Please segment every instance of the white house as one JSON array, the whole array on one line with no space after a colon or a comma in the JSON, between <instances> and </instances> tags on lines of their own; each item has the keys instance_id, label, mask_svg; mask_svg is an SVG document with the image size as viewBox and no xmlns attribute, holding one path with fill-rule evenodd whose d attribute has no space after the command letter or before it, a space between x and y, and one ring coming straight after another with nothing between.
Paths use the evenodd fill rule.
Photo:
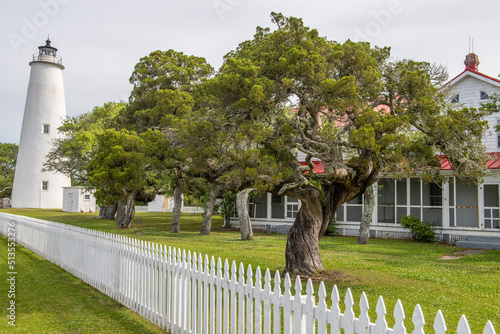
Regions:
<instances>
[{"instance_id":1,"label":"white house","mask_svg":"<svg viewBox=\"0 0 500 334\"><path fill-rule=\"evenodd\" d=\"M376 202L370 233L372 237L409 238L411 233L401 227L400 223L402 215L414 215L421 219L438 224L436 230L438 239L451 243L460 240L466 240L468 236L480 235L500 238L500 134L495 130L495 126L500 124L500 113L488 117L489 130L483 141L491 158L487 163L488 169L494 173L484 178L484 183L478 186L462 183L453 177L449 162L443 158L441 162L442 172L447 181L441 185L423 182L418 176L399 180L391 178L380 178L373 188L377 191ZM449 94L452 103L462 104L469 107L478 107L494 94L500 94L500 80L478 72L479 59L476 54L468 54L465 61L465 70L447 83L445 87ZM270 194L264 194L249 200L249 213L254 227L279 232L285 232L289 230L300 207L300 201L289 197ZM344 235L358 236L364 198L360 196L341 206L336 215L337 230ZM322 165L320 161L314 161L315 173L322 173ZM234 225L238 224L235 218Z\"/></svg>"},{"instance_id":2,"label":"white house","mask_svg":"<svg viewBox=\"0 0 500 334\"><path fill-rule=\"evenodd\" d=\"M66 212L96 212L96 200L93 195L93 191L88 191L83 187L63 187L63 195L62 210Z\"/></svg>"}]
</instances>

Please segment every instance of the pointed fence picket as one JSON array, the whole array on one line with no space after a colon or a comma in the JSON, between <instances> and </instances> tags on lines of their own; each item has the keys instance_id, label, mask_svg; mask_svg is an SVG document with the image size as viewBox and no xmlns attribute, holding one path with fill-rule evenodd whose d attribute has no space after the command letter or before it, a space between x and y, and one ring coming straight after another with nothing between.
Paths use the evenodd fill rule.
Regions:
<instances>
[{"instance_id":1,"label":"pointed fence picket","mask_svg":"<svg viewBox=\"0 0 500 334\"><path fill-rule=\"evenodd\" d=\"M387 310L383 299L380 295L375 308L376 318L373 323L369 315L370 308L366 294L362 292L357 309L351 290L347 289L344 299L345 310L341 313L338 289L335 285L330 293L331 307L327 306L328 293L322 281L316 295L311 279L307 280L304 294L301 277L297 276L292 287L292 280L288 274L284 275L283 293L280 272L276 272L272 281L270 270L266 269L263 277L259 266L254 272L249 264L246 269L241 262L237 270L235 261L230 266L227 260L210 258L196 253L121 236L57 223L10 215L1 213L0 218L0 233L7 235L8 222L14 221L16 225L16 241L20 244L59 266L131 309L158 326L171 333L210 334L312 333L325 334L402 334L407 333L405 310L399 299L392 313L394 318L393 329L389 328L386 320ZM414 334L424 334L425 317L419 304L415 306L411 319ZM438 310L432 326L436 334L445 334L449 330L442 312ZM464 334L472 333L464 314L453 332ZM493 324L488 320L482 334L496 334Z\"/></svg>"}]
</instances>

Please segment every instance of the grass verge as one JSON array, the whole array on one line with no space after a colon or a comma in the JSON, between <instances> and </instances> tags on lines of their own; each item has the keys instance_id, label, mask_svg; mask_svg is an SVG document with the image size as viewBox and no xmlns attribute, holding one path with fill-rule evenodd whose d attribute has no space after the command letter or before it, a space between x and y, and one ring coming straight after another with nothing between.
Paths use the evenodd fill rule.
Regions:
<instances>
[{"instance_id":1,"label":"grass verge","mask_svg":"<svg viewBox=\"0 0 500 334\"><path fill-rule=\"evenodd\" d=\"M9 269L7 265L7 238L0 234L0 282L0 307L2 311L0 333L147 333L163 333L160 329L125 307L99 292L55 265L47 261L21 246L17 245L15 253L15 269L17 273L15 277L15 296L8 297L11 285L7 283ZM7 309L11 300L15 301L15 327L8 325Z\"/></svg>"},{"instance_id":2,"label":"grass verge","mask_svg":"<svg viewBox=\"0 0 500 334\"><path fill-rule=\"evenodd\" d=\"M481 333L487 320L491 320L498 332L500 328L500 251L485 251L452 260L441 260L443 256L455 253L464 249L442 244L422 244L407 240L371 239L368 245L358 245L355 237L324 237L319 244L325 269L313 278L316 290L320 280L324 281L329 292L337 284L342 300L347 288L351 288L357 306L362 291L366 292L371 308L369 313L373 322L376 318L375 307L379 295L383 296L387 309L387 320L390 328L395 323L392 314L397 300L401 299L406 312L408 332L412 331L411 319L415 305L419 303L426 317L426 331L431 332L437 310L442 309L450 331L454 331L462 314L466 314L473 333ZM201 215L183 214L181 225L181 233L175 234L170 233L172 214L154 213L137 213L136 220L130 229L120 229L111 221L91 219L95 214L71 214L47 210L16 210L10 209L1 211L55 221L128 236L221 258L252 265L254 269L259 265L262 269L269 268L271 272L284 269L285 235L255 233L254 241L240 241L239 232L222 228L222 219L214 218L212 233L208 236L200 236Z\"/></svg>"}]
</instances>

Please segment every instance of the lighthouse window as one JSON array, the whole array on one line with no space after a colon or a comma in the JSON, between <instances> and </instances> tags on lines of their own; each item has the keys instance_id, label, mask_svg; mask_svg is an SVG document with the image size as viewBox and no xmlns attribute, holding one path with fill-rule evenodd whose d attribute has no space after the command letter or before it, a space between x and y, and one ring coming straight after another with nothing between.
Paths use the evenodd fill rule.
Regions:
<instances>
[{"instance_id":1,"label":"lighthouse window","mask_svg":"<svg viewBox=\"0 0 500 334\"><path fill-rule=\"evenodd\" d=\"M48 181L42 181L42 190L47 191L48 189Z\"/></svg>"},{"instance_id":2,"label":"lighthouse window","mask_svg":"<svg viewBox=\"0 0 500 334\"><path fill-rule=\"evenodd\" d=\"M45 134L49 134L49 124L44 124L43 127L43 133Z\"/></svg>"}]
</instances>

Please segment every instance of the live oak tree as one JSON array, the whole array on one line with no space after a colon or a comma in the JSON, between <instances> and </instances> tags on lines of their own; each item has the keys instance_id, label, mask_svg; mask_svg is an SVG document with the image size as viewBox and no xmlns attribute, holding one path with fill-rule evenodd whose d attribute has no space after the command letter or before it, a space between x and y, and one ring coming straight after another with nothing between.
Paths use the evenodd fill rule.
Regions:
<instances>
[{"instance_id":1,"label":"live oak tree","mask_svg":"<svg viewBox=\"0 0 500 334\"><path fill-rule=\"evenodd\" d=\"M291 196L301 200L302 206L288 235L285 257L287 272L309 274L323 268L319 250L319 243L335 213L342 204L363 193L377 180L381 172L403 175L418 171L425 179L439 178L439 155L446 155L459 178L478 177L485 171L485 152L480 140L485 128L484 117L489 111L465 108L454 109L447 105L433 81L433 67L425 63L410 61L391 61L389 48L372 47L367 43L337 43L320 36L316 30L307 28L300 19L273 13L272 17L277 29L258 28L254 38L240 44L237 49L226 55L222 68L214 78L213 109L223 117L226 128L252 127L258 125L263 134L260 138L252 138L253 152L250 159L231 166L222 178L245 188L256 187L277 194ZM386 66L397 67L397 80L393 83L383 73ZM320 160L324 171L316 174L313 168L313 160ZM305 158L300 160L298 152Z\"/></svg>"},{"instance_id":2,"label":"live oak tree","mask_svg":"<svg viewBox=\"0 0 500 334\"><path fill-rule=\"evenodd\" d=\"M140 192L144 192L148 185L152 184L154 189L155 175L150 173L151 169L149 150L146 143L145 139L132 132L124 130L109 129L98 135L98 148L95 156L90 162L87 167L88 176L90 184L96 187L95 196L98 201L102 203L108 203L119 202L118 207L123 209L118 211L116 220L118 227L127 228L131 226L135 213L135 201L136 197Z\"/></svg>"},{"instance_id":3,"label":"live oak tree","mask_svg":"<svg viewBox=\"0 0 500 334\"><path fill-rule=\"evenodd\" d=\"M213 73L213 69L202 57L190 56L173 50L163 51L158 50L141 59L136 65L129 81L133 86L129 101L129 107L122 113L121 120L124 127L142 133L146 131L155 131L156 135L164 138L163 145L159 150L160 154L156 158L158 164L163 164L164 172L173 176L174 190L174 203L172 227L172 232L176 233L180 231L180 217L182 202L182 194L186 177L184 163L179 157L179 144L174 135L174 120L189 112L194 108L197 87Z\"/></svg>"}]
</instances>

